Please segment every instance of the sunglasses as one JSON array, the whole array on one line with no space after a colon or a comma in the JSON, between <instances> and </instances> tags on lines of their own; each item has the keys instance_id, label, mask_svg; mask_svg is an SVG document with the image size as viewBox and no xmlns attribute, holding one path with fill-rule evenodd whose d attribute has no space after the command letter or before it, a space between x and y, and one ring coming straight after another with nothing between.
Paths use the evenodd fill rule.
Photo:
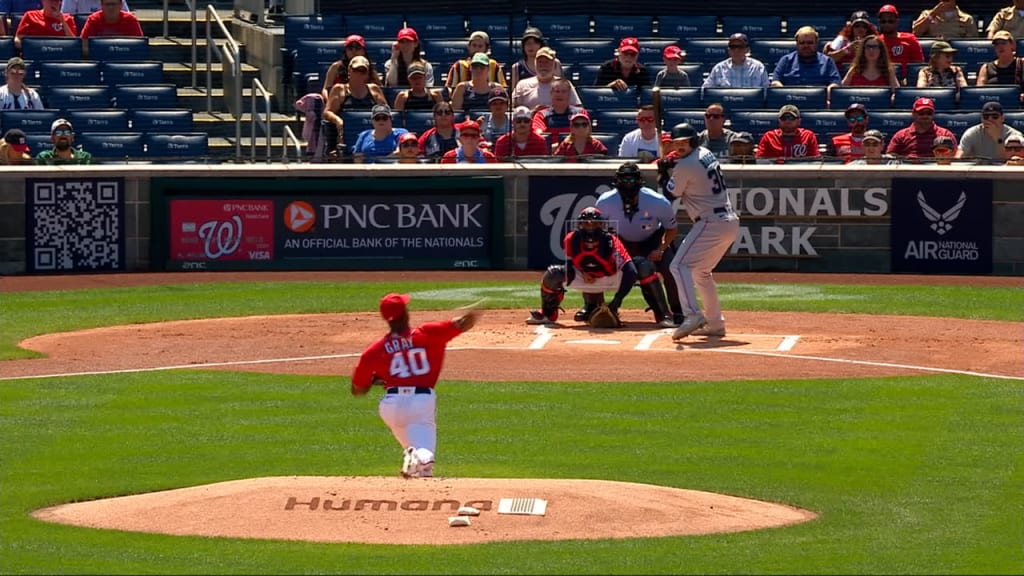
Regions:
<instances>
[{"instance_id":1,"label":"sunglasses","mask_svg":"<svg viewBox=\"0 0 1024 576\"><path fill-rule=\"evenodd\" d=\"M944 146L942 147L938 147L933 149L934 154L935 153L940 153L944 154L953 152L954 151L950 148Z\"/></svg>"},{"instance_id":2,"label":"sunglasses","mask_svg":"<svg viewBox=\"0 0 1024 576\"><path fill-rule=\"evenodd\" d=\"M733 49L743 49L747 47L743 45L728 45L728 49L732 50Z\"/></svg>"},{"instance_id":3,"label":"sunglasses","mask_svg":"<svg viewBox=\"0 0 1024 576\"><path fill-rule=\"evenodd\" d=\"M1001 114L997 113L983 113L982 116L985 119L997 119L1001 117Z\"/></svg>"},{"instance_id":4,"label":"sunglasses","mask_svg":"<svg viewBox=\"0 0 1024 576\"><path fill-rule=\"evenodd\" d=\"M591 123L587 122L573 122L572 125L573 128L578 128L589 127Z\"/></svg>"},{"instance_id":5,"label":"sunglasses","mask_svg":"<svg viewBox=\"0 0 1024 576\"><path fill-rule=\"evenodd\" d=\"M390 120L392 119L390 115L378 115L373 117L374 122L375 121L383 121Z\"/></svg>"},{"instance_id":6,"label":"sunglasses","mask_svg":"<svg viewBox=\"0 0 1024 576\"><path fill-rule=\"evenodd\" d=\"M366 68L358 67L360 68L349 68L349 72L352 73L366 73L368 72Z\"/></svg>"},{"instance_id":7,"label":"sunglasses","mask_svg":"<svg viewBox=\"0 0 1024 576\"><path fill-rule=\"evenodd\" d=\"M868 147L877 147L881 146L881 143L876 141L865 141L864 143L863 141L863 146Z\"/></svg>"},{"instance_id":8,"label":"sunglasses","mask_svg":"<svg viewBox=\"0 0 1024 576\"><path fill-rule=\"evenodd\" d=\"M640 123L652 123L656 120L655 119L654 117L640 117L636 120Z\"/></svg>"},{"instance_id":9,"label":"sunglasses","mask_svg":"<svg viewBox=\"0 0 1024 576\"><path fill-rule=\"evenodd\" d=\"M720 113L706 113L704 118L713 119L719 119L724 118L725 115Z\"/></svg>"},{"instance_id":10,"label":"sunglasses","mask_svg":"<svg viewBox=\"0 0 1024 576\"><path fill-rule=\"evenodd\" d=\"M797 119L798 117L792 114L785 114L779 117L779 119L783 121L793 121Z\"/></svg>"},{"instance_id":11,"label":"sunglasses","mask_svg":"<svg viewBox=\"0 0 1024 576\"><path fill-rule=\"evenodd\" d=\"M65 135L72 135L73 131L70 129L58 129L53 131L53 134L58 136Z\"/></svg>"},{"instance_id":12,"label":"sunglasses","mask_svg":"<svg viewBox=\"0 0 1024 576\"><path fill-rule=\"evenodd\" d=\"M927 109L926 109L914 112L916 114L920 116L930 116L934 115L934 111Z\"/></svg>"},{"instance_id":13,"label":"sunglasses","mask_svg":"<svg viewBox=\"0 0 1024 576\"><path fill-rule=\"evenodd\" d=\"M531 119L529 118L516 118L513 123L520 124L529 124L531 123Z\"/></svg>"},{"instance_id":14,"label":"sunglasses","mask_svg":"<svg viewBox=\"0 0 1024 576\"><path fill-rule=\"evenodd\" d=\"M453 115L453 110L449 109L441 109L443 110L438 110L434 112L435 115L442 116L446 116Z\"/></svg>"},{"instance_id":15,"label":"sunglasses","mask_svg":"<svg viewBox=\"0 0 1024 576\"><path fill-rule=\"evenodd\" d=\"M402 142L400 146L403 148L413 148L418 147L418 142L410 140L408 141Z\"/></svg>"},{"instance_id":16,"label":"sunglasses","mask_svg":"<svg viewBox=\"0 0 1024 576\"><path fill-rule=\"evenodd\" d=\"M865 121L866 117L863 115L858 115L856 116L848 116L847 118L848 122L852 123L861 122Z\"/></svg>"},{"instance_id":17,"label":"sunglasses","mask_svg":"<svg viewBox=\"0 0 1024 576\"><path fill-rule=\"evenodd\" d=\"M992 43L995 46L1005 46L1011 43L1007 40L1003 39L996 39L998 40L993 40Z\"/></svg>"},{"instance_id":18,"label":"sunglasses","mask_svg":"<svg viewBox=\"0 0 1024 576\"><path fill-rule=\"evenodd\" d=\"M877 50L881 49L881 45L877 44L866 44L864 45L865 49Z\"/></svg>"}]
</instances>

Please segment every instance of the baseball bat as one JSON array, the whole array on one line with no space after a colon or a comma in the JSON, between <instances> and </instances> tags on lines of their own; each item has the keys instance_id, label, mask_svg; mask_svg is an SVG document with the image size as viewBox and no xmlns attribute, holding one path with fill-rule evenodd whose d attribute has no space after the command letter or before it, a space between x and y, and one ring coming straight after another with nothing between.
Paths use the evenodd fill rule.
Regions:
<instances>
[{"instance_id":1,"label":"baseball bat","mask_svg":"<svg viewBox=\"0 0 1024 576\"><path fill-rule=\"evenodd\" d=\"M661 95L659 86L652 87L652 101L657 140L659 149L659 157L660 155L662 130Z\"/></svg>"},{"instance_id":2,"label":"baseball bat","mask_svg":"<svg viewBox=\"0 0 1024 576\"><path fill-rule=\"evenodd\" d=\"M456 310L464 311L473 310L479 310L480 308L489 298L485 297L480 299L475 302L456 308Z\"/></svg>"}]
</instances>

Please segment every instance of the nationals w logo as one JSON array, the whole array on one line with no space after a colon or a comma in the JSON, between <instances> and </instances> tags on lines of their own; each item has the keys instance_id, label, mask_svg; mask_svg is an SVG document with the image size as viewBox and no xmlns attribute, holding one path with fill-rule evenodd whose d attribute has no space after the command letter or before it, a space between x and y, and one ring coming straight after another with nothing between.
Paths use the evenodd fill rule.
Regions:
<instances>
[{"instance_id":1,"label":"nationals w logo","mask_svg":"<svg viewBox=\"0 0 1024 576\"><path fill-rule=\"evenodd\" d=\"M944 212L940 213L928 204L924 196L922 191L918 191L917 198L918 203L924 215L931 223L930 227L940 236L945 234L952 229L952 224L960 215L960 213L967 200L966 194L962 191L958 200L951 208Z\"/></svg>"}]
</instances>

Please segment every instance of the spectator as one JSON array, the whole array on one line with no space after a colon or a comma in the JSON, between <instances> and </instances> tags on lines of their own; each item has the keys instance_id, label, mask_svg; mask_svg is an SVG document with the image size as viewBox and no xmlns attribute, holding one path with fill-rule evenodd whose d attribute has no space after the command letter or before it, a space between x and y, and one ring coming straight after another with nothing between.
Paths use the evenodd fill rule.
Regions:
<instances>
[{"instance_id":1,"label":"spectator","mask_svg":"<svg viewBox=\"0 0 1024 576\"><path fill-rule=\"evenodd\" d=\"M899 161L883 154L885 144L883 134L878 130L873 129L865 131L862 141L863 149L864 153L863 157L851 160L849 164L856 165L868 165L899 164Z\"/></svg>"},{"instance_id":2,"label":"spectator","mask_svg":"<svg viewBox=\"0 0 1024 576\"><path fill-rule=\"evenodd\" d=\"M933 43L930 52L930 58L928 66L920 69L916 83L916 87L949 87L960 88L968 84L961 68L952 64L957 50L947 42L939 40Z\"/></svg>"},{"instance_id":3,"label":"spectator","mask_svg":"<svg viewBox=\"0 0 1024 576\"><path fill-rule=\"evenodd\" d=\"M679 65L684 61L686 55L686 51L674 45L669 45L663 49L663 61L665 68L657 73L654 85L658 87L676 88L687 87L691 86L688 74L684 71L679 69Z\"/></svg>"},{"instance_id":4,"label":"spectator","mask_svg":"<svg viewBox=\"0 0 1024 576\"><path fill-rule=\"evenodd\" d=\"M1024 137L1018 130L1004 123L1003 107L999 102L991 101L985 103L982 109L982 123L968 128L963 134L956 152L956 158L978 158L1001 164L1005 159L1004 143L1011 136Z\"/></svg>"},{"instance_id":5,"label":"spectator","mask_svg":"<svg viewBox=\"0 0 1024 576\"><path fill-rule=\"evenodd\" d=\"M570 119L573 114L583 111L582 107L574 106L570 104L571 83L563 77L552 81L551 94L552 103L550 107L541 109L535 112L533 118L533 127L536 132L549 134L554 142L560 142L562 135L570 133Z\"/></svg>"},{"instance_id":6,"label":"spectator","mask_svg":"<svg viewBox=\"0 0 1024 576\"><path fill-rule=\"evenodd\" d=\"M9 59L6 66L5 83L0 89L0 110L14 110L29 109L36 110L43 109L43 105L38 93L25 84L26 66L24 59L15 56Z\"/></svg>"},{"instance_id":7,"label":"spectator","mask_svg":"<svg viewBox=\"0 0 1024 576\"><path fill-rule=\"evenodd\" d=\"M61 12L74 15L79 14L91 14L101 9L101 0L62 0ZM121 0L120 5L120 11L130 12L126 0Z\"/></svg>"},{"instance_id":8,"label":"spectator","mask_svg":"<svg viewBox=\"0 0 1024 576\"><path fill-rule=\"evenodd\" d=\"M324 125L324 138L327 153L329 157L337 156L337 147L344 139L344 128L343 111L348 110L369 110L378 105L387 106L386 99L380 86L368 82L370 63L365 57L357 56L350 61L348 69L349 82L342 84L336 84L331 88L330 95L323 113Z\"/></svg>"},{"instance_id":9,"label":"spectator","mask_svg":"<svg viewBox=\"0 0 1024 576\"><path fill-rule=\"evenodd\" d=\"M868 36L857 46L854 59L842 82L842 86L888 86L894 90L900 87L900 83L898 79L894 68L880 39L875 36Z\"/></svg>"},{"instance_id":10,"label":"spectator","mask_svg":"<svg viewBox=\"0 0 1024 576\"><path fill-rule=\"evenodd\" d=\"M1024 0L1013 0L1013 5L1003 8L996 13L990 22L987 28L987 37L991 39L995 38L996 33L1000 31L1005 31L1015 37L1024 37Z\"/></svg>"},{"instance_id":11,"label":"spectator","mask_svg":"<svg viewBox=\"0 0 1024 576\"><path fill-rule=\"evenodd\" d=\"M581 156L608 155L608 150L603 143L592 136L592 125L589 115L584 111L580 111L573 114L570 120L571 130L567 137L556 146L553 152L553 156L563 156L575 159Z\"/></svg>"},{"instance_id":12,"label":"spectator","mask_svg":"<svg viewBox=\"0 0 1024 576\"><path fill-rule=\"evenodd\" d=\"M473 56L471 67L473 72L471 80L459 83L454 90L451 101L454 109L468 114L481 113L488 110L488 103L491 92L496 88L502 88L504 84L488 81L488 74L490 58L485 53L478 53Z\"/></svg>"},{"instance_id":13,"label":"spectator","mask_svg":"<svg viewBox=\"0 0 1024 576\"><path fill-rule=\"evenodd\" d=\"M69 120L60 118L51 123L51 141L54 147L40 152L36 155L36 163L44 165L80 164L92 164L92 155L88 152L83 150L79 147L73 147L75 133Z\"/></svg>"},{"instance_id":14,"label":"spectator","mask_svg":"<svg viewBox=\"0 0 1024 576\"><path fill-rule=\"evenodd\" d=\"M878 29L871 23L869 14L865 11L856 11L851 16L847 23L834 39L824 47L823 53L833 59L838 65L852 61L857 48L868 35L878 36Z\"/></svg>"},{"instance_id":15,"label":"spectator","mask_svg":"<svg viewBox=\"0 0 1024 576\"><path fill-rule=\"evenodd\" d=\"M841 78L835 61L818 51L818 33L812 26L805 26L798 29L795 35L795 39L797 47L795 51L783 55L778 62L771 76L771 87L806 85L836 85L840 83Z\"/></svg>"},{"instance_id":16,"label":"spectator","mask_svg":"<svg viewBox=\"0 0 1024 576\"><path fill-rule=\"evenodd\" d=\"M372 162L377 158L391 156L398 147L399 138L408 131L403 128L394 128L391 110L388 106L379 104L371 108L373 127L365 130L360 133L352 151L354 161L358 163L363 162Z\"/></svg>"},{"instance_id":17,"label":"spectator","mask_svg":"<svg viewBox=\"0 0 1024 576\"><path fill-rule=\"evenodd\" d=\"M21 39L26 36L44 36L77 37L78 33L76 23L73 15L61 12L61 0L42 0L42 8L37 10L30 10L25 12L16 30L14 39L15 49L20 53L22 48Z\"/></svg>"},{"instance_id":18,"label":"spectator","mask_svg":"<svg viewBox=\"0 0 1024 576\"><path fill-rule=\"evenodd\" d=\"M493 146L500 136L510 131L511 127L509 113L508 95L503 87L497 87L492 91L488 100L489 112L479 117L476 121L481 127L483 141L489 146Z\"/></svg>"},{"instance_id":19,"label":"spectator","mask_svg":"<svg viewBox=\"0 0 1024 576\"><path fill-rule=\"evenodd\" d=\"M454 62L451 66L446 79L445 86L452 90L461 83L470 81L472 77L471 66L475 55L480 54L487 56L490 46L489 34L482 31L475 31L470 35L468 43L468 54L467 58ZM504 71L499 63L488 56L488 73L486 77L487 82L498 83L504 86L506 82Z\"/></svg>"},{"instance_id":20,"label":"spectator","mask_svg":"<svg viewBox=\"0 0 1024 576\"><path fill-rule=\"evenodd\" d=\"M637 112L637 128L624 135L619 147L618 156L625 158L636 158L645 163L649 162L660 156L660 145L657 130L656 118L653 105L643 105Z\"/></svg>"},{"instance_id":21,"label":"spectator","mask_svg":"<svg viewBox=\"0 0 1024 576\"><path fill-rule=\"evenodd\" d=\"M727 155L730 140L734 133L729 129L725 128L726 116L723 105L719 103L713 103L706 108L704 115L706 128L699 133L699 145L708 149L720 158Z\"/></svg>"},{"instance_id":22,"label":"spectator","mask_svg":"<svg viewBox=\"0 0 1024 576\"><path fill-rule=\"evenodd\" d=\"M421 44L416 31L412 28L406 27L398 31L396 40L392 45L391 57L385 64L385 71L386 75L385 86L389 87L404 86L410 86L409 71L412 66L420 66L425 72L425 85L431 87L434 83L434 72L431 63L422 58Z\"/></svg>"},{"instance_id":23,"label":"spectator","mask_svg":"<svg viewBox=\"0 0 1024 576\"><path fill-rule=\"evenodd\" d=\"M457 142L454 119L454 110L449 102L439 102L433 108L433 126L420 136L419 147L426 158L440 158L447 152L456 148Z\"/></svg>"},{"instance_id":24,"label":"spectator","mask_svg":"<svg viewBox=\"0 0 1024 576\"><path fill-rule=\"evenodd\" d=\"M631 87L640 88L651 84L647 68L638 62L639 44L637 39L633 37L626 37L621 40L617 55L600 66L597 79L594 85L609 87L616 90L625 90Z\"/></svg>"},{"instance_id":25,"label":"spectator","mask_svg":"<svg viewBox=\"0 0 1024 576\"><path fill-rule=\"evenodd\" d=\"M365 38L357 34L347 36L344 43L344 56L339 60L331 64L325 74L324 84L321 93L323 100L327 102L331 88L339 84L346 84L349 80L348 75L351 61L359 55L367 61L369 74L367 82L371 84L381 85L381 81L366 50Z\"/></svg>"},{"instance_id":26,"label":"spectator","mask_svg":"<svg viewBox=\"0 0 1024 576\"><path fill-rule=\"evenodd\" d=\"M533 110L551 105L551 87L554 80L560 77L556 72L560 68L555 51L548 47L541 47L535 55L536 75L519 81L515 86L513 97L513 104L517 106L525 106ZM570 82L570 104L580 106L581 102L574 87Z\"/></svg>"},{"instance_id":27,"label":"spectator","mask_svg":"<svg viewBox=\"0 0 1024 576\"><path fill-rule=\"evenodd\" d=\"M2 142L0 142L0 164L7 165L33 164L31 154L25 133L21 130L16 128L12 128L5 133Z\"/></svg>"},{"instance_id":28,"label":"spectator","mask_svg":"<svg viewBox=\"0 0 1024 576\"><path fill-rule=\"evenodd\" d=\"M934 156L932 146L936 138L940 136L948 136L953 142L953 146L955 150L956 139L952 132L943 127L937 126L934 122L935 103L931 98L917 98L914 103L912 111L912 124L896 132L890 141L887 149L887 153L894 156L911 158Z\"/></svg>"},{"instance_id":29,"label":"spectator","mask_svg":"<svg viewBox=\"0 0 1024 576\"><path fill-rule=\"evenodd\" d=\"M721 159L723 163L732 164L752 164L756 163L754 148L754 139L750 132L742 131L733 133L729 140L729 152L727 157Z\"/></svg>"},{"instance_id":30,"label":"spectator","mask_svg":"<svg viewBox=\"0 0 1024 576\"><path fill-rule=\"evenodd\" d=\"M936 161L936 164L945 166L952 165L956 150L956 144L953 138L949 136L937 136L934 140L932 146L932 154Z\"/></svg>"},{"instance_id":31,"label":"spectator","mask_svg":"<svg viewBox=\"0 0 1024 576\"><path fill-rule=\"evenodd\" d=\"M498 161L495 155L489 151L480 148L481 132L479 125L470 119L457 125L459 146L455 149L445 153L439 162L444 164L455 163L493 163Z\"/></svg>"},{"instance_id":32,"label":"spectator","mask_svg":"<svg viewBox=\"0 0 1024 576\"><path fill-rule=\"evenodd\" d=\"M421 63L414 63L407 68L407 76L410 85L409 89L400 91L396 96L393 109L397 111L414 110L432 110L436 104L443 101L442 96L439 90L427 88L427 70Z\"/></svg>"},{"instance_id":33,"label":"spectator","mask_svg":"<svg viewBox=\"0 0 1024 576\"><path fill-rule=\"evenodd\" d=\"M398 138L398 149L394 152L398 157L398 163L411 164L415 164L420 163L421 153L417 136L413 133L407 131Z\"/></svg>"},{"instance_id":34,"label":"spectator","mask_svg":"<svg viewBox=\"0 0 1024 576\"><path fill-rule=\"evenodd\" d=\"M789 104L781 107L779 111L779 127L765 133L760 140L757 147L757 158L765 158L780 159L815 157L819 156L818 139L814 132L800 127L800 111L796 106Z\"/></svg>"},{"instance_id":35,"label":"spectator","mask_svg":"<svg viewBox=\"0 0 1024 576\"><path fill-rule=\"evenodd\" d=\"M978 29L974 16L961 10L958 6L956 0L939 0L935 7L923 10L918 18L913 22L912 31L917 37L932 37L945 39L956 38L972 38L978 36Z\"/></svg>"},{"instance_id":36,"label":"spectator","mask_svg":"<svg viewBox=\"0 0 1024 576\"><path fill-rule=\"evenodd\" d=\"M747 35L740 33L736 33L730 36L728 43L729 58L720 62L715 65L703 83L703 87L768 88L770 79L762 62L749 56Z\"/></svg>"},{"instance_id":37,"label":"spectator","mask_svg":"<svg viewBox=\"0 0 1024 576\"><path fill-rule=\"evenodd\" d=\"M504 160L514 157L533 156L547 156L550 152L550 147L547 140L533 130L532 125L533 116L531 111L523 105L515 109L513 113L513 131L499 137L495 144L495 154L499 159Z\"/></svg>"},{"instance_id":38,"label":"spectator","mask_svg":"<svg viewBox=\"0 0 1024 576\"><path fill-rule=\"evenodd\" d=\"M895 6L888 4L881 7L878 14L879 29L881 39L888 49L889 61L900 67L899 76L906 77L908 64L923 62L924 58L922 49L916 36L911 33L898 31L899 14Z\"/></svg>"},{"instance_id":39,"label":"spectator","mask_svg":"<svg viewBox=\"0 0 1024 576\"><path fill-rule=\"evenodd\" d=\"M1014 38L1008 31L1003 30L995 33L992 43L996 55L996 59L981 66L979 70L976 82L978 86L1005 84L1013 84L1020 85L1024 79L1021 74L1024 67L1024 61L1016 55L1016 44Z\"/></svg>"},{"instance_id":40,"label":"spectator","mask_svg":"<svg viewBox=\"0 0 1024 576\"><path fill-rule=\"evenodd\" d=\"M841 158L847 163L864 155L863 141L870 119L865 106L860 103L851 103L845 112L845 117L851 131L832 138L832 146L835 156Z\"/></svg>"},{"instance_id":41,"label":"spectator","mask_svg":"<svg viewBox=\"0 0 1024 576\"><path fill-rule=\"evenodd\" d=\"M1004 143L1007 158L1005 165L1012 166L1020 166L1024 165L1024 138L1014 135L1010 135Z\"/></svg>"},{"instance_id":42,"label":"spectator","mask_svg":"<svg viewBox=\"0 0 1024 576\"><path fill-rule=\"evenodd\" d=\"M122 9L120 0L101 0L101 9L90 14L83 26L80 36L83 40L83 48L87 56L88 44L87 39L94 36L119 36L144 37L139 21L134 14Z\"/></svg>"},{"instance_id":43,"label":"spectator","mask_svg":"<svg viewBox=\"0 0 1024 576\"><path fill-rule=\"evenodd\" d=\"M541 49L548 46L541 31L534 27L529 27L524 31L521 42L522 58L511 67L512 85L517 88L522 81L537 76L538 67L537 58ZM560 61L555 56L555 52L549 48L549 52L553 61L553 76L561 76L563 72Z\"/></svg>"}]
</instances>

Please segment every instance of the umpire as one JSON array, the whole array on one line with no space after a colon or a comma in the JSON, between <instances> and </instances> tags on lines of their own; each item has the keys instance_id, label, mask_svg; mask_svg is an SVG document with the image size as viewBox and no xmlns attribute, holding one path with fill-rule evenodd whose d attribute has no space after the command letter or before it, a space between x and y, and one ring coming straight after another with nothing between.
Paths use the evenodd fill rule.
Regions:
<instances>
[{"instance_id":1,"label":"umpire","mask_svg":"<svg viewBox=\"0 0 1024 576\"><path fill-rule=\"evenodd\" d=\"M639 167L635 162L626 162L617 169L613 189L602 194L598 199L596 205L622 242L634 261L642 294L658 325L662 327L674 327L683 321L682 309L674 280L669 268L676 249L677 224L672 204L666 197L654 190L643 185L644 179Z\"/></svg>"}]
</instances>

